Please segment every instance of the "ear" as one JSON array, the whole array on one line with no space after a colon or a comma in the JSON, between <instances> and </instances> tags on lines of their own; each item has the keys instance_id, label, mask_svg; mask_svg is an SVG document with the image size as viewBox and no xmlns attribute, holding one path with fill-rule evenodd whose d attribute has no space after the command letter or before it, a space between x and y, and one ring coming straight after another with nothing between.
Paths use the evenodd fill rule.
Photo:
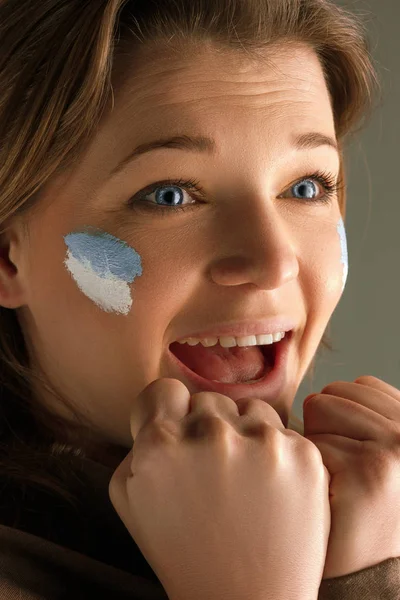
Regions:
<instances>
[{"instance_id":1,"label":"ear","mask_svg":"<svg viewBox=\"0 0 400 600\"><path fill-rule=\"evenodd\" d=\"M26 303L26 284L24 285L22 253L23 247L27 248L28 240L24 238L22 228L19 226L14 228L8 228L0 234L0 306L12 309L19 308Z\"/></svg>"}]
</instances>

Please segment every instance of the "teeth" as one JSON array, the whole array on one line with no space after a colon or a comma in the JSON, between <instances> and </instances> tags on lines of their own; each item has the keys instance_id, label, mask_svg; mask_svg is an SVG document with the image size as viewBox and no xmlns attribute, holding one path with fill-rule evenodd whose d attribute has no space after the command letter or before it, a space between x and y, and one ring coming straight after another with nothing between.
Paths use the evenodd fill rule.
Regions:
<instances>
[{"instance_id":1,"label":"teeth","mask_svg":"<svg viewBox=\"0 0 400 600\"><path fill-rule=\"evenodd\" d=\"M222 347L227 348L238 346L241 347L245 347L259 345L269 345L282 340L285 336L285 332L279 332L274 334L256 335L241 337L228 337L197 339L199 338L189 338L179 341L180 344L188 343L190 346L194 346L200 343L205 347L215 346L219 342Z\"/></svg>"}]
</instances>

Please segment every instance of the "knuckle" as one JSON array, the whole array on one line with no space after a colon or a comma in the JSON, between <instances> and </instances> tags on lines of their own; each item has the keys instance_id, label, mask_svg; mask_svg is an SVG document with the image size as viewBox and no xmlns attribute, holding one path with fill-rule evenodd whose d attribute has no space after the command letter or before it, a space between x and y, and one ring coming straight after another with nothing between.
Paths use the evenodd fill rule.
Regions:
<instances>
[{"instance_id":1,"label":"knuckle","mask_svg":"<svg viewBox=\"0 0 400 600\"><path fill-rule=\"evenodd\" d=\"M235 401L238 406L243 409L247 409L249 407L255 407L259 406L266 407L270 406L260 399L259 398L255 398L245 397L247 398L242 398Z\"/></svg>"},{"instance_id":2,"label":"knuckle","mask_svg":"<svg viewBox=\"0 0 400 600\"><path fill-rule=\"evenodd\" d=\"M177 424L170 420L166 419L155 419L150 421L142 431L147 443L154 445L164 445L176 441L178 436L178 429Z\"/></svg>"},{"instance_id":3,"label":"knuckle","mask_svg":"<svg viewBox=\"0 0 400 600\"><path fill-rule=\"evenodd\" d=\"M370 375L364 375L366 376L361 376L354 380L354 383L367 384L376 382L379 380L375 377Z\"/></svg>"},{"instance_id":4,"label":"knuckle","mask_svg":"<svg viewBox=\"0 0 400 600\"><path fill-rule=\"evenodd\" d=\"M171 378L160 378L155 380L154 380L144 388L138 398L149 407L151 405L156 406L166 398L169 398L177 394L183 393L188 391L184 383L177 379Z\"/></svg>"},{"instance_id":5,"label":"knuckle","mask_svg":"<svg viewBox=\"0 0 400 600\"><path fill-rule=\"evenodd\" d=\"M193 418L188 418L185 424L185 436L193 439L206 437L214 439L225 438L228 433L231 429L231 426L223 418L216 414L207 412L201 413L192 413Z\"/></svg>"},{"instance_id":6,"label":"knuckle","mask_svg":"<svg viewBox=\"0 0 400 600\"><path fill-rule=\"evenodd\" d=\"M313 395L312 397L308 399L307 404L304 406L305 410L311 405L315 404L317 400L319 400L323 399L322 391L321 393Z\"/></svg>"},{"instance_id":7,"label":"knuckle","mask_svg":"<svg viewBox=\"0 0 400 600\"><path fill-rule=\"evenodd\" d=\"M310 440L304 437L298 436L300 437L299 444L303 454L302 455L305 460L310 463L317 467L321 467L322 469L323 463L322 456L317 446Z\"/></svg>"},{"instance_id":8,"label":"knuckle","mask_svg":"<svg viewBox=\"0 0 400 600\"><path fill-rule=\"evenodd\" d=\"M341 380L337 380L337 381L327 384L321 391L321 393L330 394L334 395L338 388L338 387L347 382L345 382Z\"/></svg>"},{"instance_id":9,"label":"knuckle","mask_svg":"<svg viewBox=\"0 0 400 600\"><path fill-rule=\"evenodd\" d=\"M269 442L272 440L276 439L277 435L279 432L277 429L264 420L258 418L254 418L251 420L243 421L242 424L241 430L244 435L251 437L256 437Z\"/></svg>"},{"instance_id":10,"label":"knuckle","mask_svg":"<svg viewBox=\"0 0 400 600\"><path fill-rule=\"evenodd\" d=\"M210 414L219 415L220 410L228 407L231 408L235 406L233 400L221 394L207 391L199 392L192 395L190 401L191 411L189 414L190 417L194 412L200 417L201 415Z\"/></svg>"}]
</instances>

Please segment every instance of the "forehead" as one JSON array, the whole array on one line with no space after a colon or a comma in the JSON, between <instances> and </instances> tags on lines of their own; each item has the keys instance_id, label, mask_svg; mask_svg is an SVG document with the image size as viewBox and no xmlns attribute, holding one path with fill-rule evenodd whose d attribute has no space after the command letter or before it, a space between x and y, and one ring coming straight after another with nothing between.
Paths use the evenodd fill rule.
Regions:
<instances>
[{"instance_id":1,"label":"forehead","mask_svg":"<svg viewBox=\"0 0 400 600\"><path fill-rule=\"evenodd\" d=\"M286 106L302 104L313 108L322 101L328 110L329 118L330 99L322 67L316 54L309 46L302 44L279 47L275 46L258 60L228 50L221 52L210 44L194 51L189 46L184 56L179 57L163 49L143 50L132 59L123 61L123 77L114 89L114 124L134 113L144 117L157 117L153 112L155 108L161 117L170 114L182 115L199 114L200 110L217 112L227 108L241 110L273 109L280 105L282 111Z\"/></svg>"},{"instance_id":2,"label":"forehead","mask_svg":"<svg viewBox=\"0 0 400 600\"><path fill-rule=\"evenodd\" d=\"M126 52L117 68L118 77L114 75L112 107L104 116L94 142L94 152L109 171L134 147L154 139L184 132L188 135L202 135L211 137L215 140L218 154L227 157L257 148L266 147L264 159L278 160L277 156L286 153L286 147L294 135L315 130L335 138L335 127L330 98L322 67L316 54L309 46L300 44L273 48L258 59L251 58L233 51L222 51L209 44L195 51L189 46L183 55L169 54L165 48L142 49L133 55Z\"/></svg>"}]
</instances>

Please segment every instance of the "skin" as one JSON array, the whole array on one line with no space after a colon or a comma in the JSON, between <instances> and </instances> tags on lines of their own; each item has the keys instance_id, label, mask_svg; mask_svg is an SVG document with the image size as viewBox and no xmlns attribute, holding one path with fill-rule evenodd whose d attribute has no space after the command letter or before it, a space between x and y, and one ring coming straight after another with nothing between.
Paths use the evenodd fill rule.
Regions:
<instances>
[{"instance_id":1,"label":"skin","mask_svg":"<svg viewBox=\"0 0 400 600\"><path fill-rule=\"evenodd\" d=\"M0 303L7 308L16 308L38 365L90 422L102 442L131 448L130 414L133 399L154 380L164 377L180 378L192 394L198 391L178 372L173 371L165 359L165 344L199 329L205 329L222 321L282 314L293 316L299 325L291 349L288 385L272 404L286 426L292 403L343 290L340 238L336 229L341 215L336 196L327 204L307 202L299 192L294 197L292 186L317 169L339 175L339 155L327 146L299 152L289 142L293 134L315 131L336 137L330 100L320 64L312 49L299 44L296 50L278 50L274 60L279 69L232 54L216 54L211 45L181 58L153 52L128 65L123 82L114 91L114 110L107 113L93 141L75 168L49 181L36 208L26 219L29 235L24 232L21 220L13 223L2 241L4 260L0 261ZM133 303L128 315L107 313L81 292L64 264L66 253L65 236L88 225L102 229L133 247L142 259L143 274L131 284ZM198 180L208 197L197 201L182 187L178 204L193 204L196 209L161 215L161 211L133 211L126 203L143 188L169 178ZM111 179L110 171L140 143L178 132L213 136L217 145L216 156L179 150L161 149L142 156ZM70 413L44 390L37 387L35 397L69 419ZM323 196L326 190L315 181L315 193ZM157 204L155 191L143 202ZM115 467L121 459L109 459Z\"/></svg>"}]
</instances>

